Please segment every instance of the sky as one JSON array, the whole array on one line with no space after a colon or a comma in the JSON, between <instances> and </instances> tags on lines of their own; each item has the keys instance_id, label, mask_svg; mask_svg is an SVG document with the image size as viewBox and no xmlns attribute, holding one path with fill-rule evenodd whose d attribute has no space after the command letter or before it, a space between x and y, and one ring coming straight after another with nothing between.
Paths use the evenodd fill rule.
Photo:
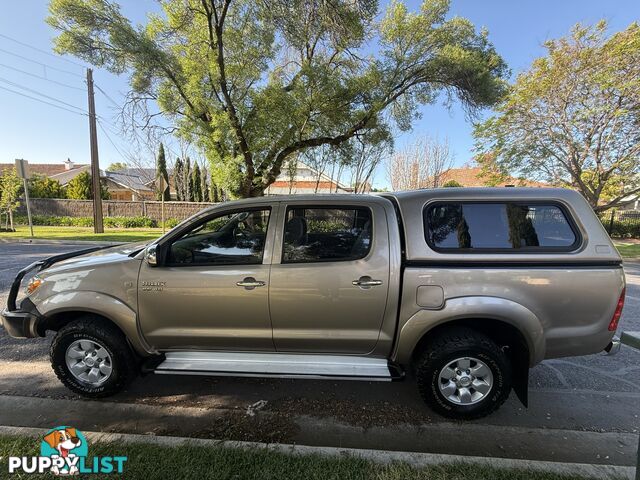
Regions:
<instances>
[{"instance_id":1,"label":"sky","mask_svg":"<svg viewBox=\"0 0 640 480\"><path fill-rule=\"evenodd\" d=\"M52 55L51 44L55 31L45 23L48 6L47 0L4 1L0 25L0 156L0 163L9 163L21 157L32 163L60 163L68 158L77 163L89 163L90 157L85 76L85 63L75 58ZM513 76L527 69L534 59L544 55L543 43L547 40L567 35L574 23L592 24L604 18L609 22L610 32L622 30L634 21L640 20L640 0L452 0L450 14L469 18L478 28L487 27L491 41L510 67ZM127 76L118 77L99 69L94 69L96 110L99 117L98 137L100 162L102 169L115 162L126 162L134 150L119 130L116 105L122 104L127 88ZM455 165L460 166L471 161L473 143L472 124L456 103L451 108L439 103L421 109L422 118L416 121L411 132L400 134L395 138L396 149L402 149L424 135L448 139L455 154ZM159 10L155 0L122 0L122 12L136 23L144 22L147 13ZM376 188L389 185L384 168L378 168L373 183ZM412 11L419 8L420 0L408 0L407 4ZM180 151L174 143L168 154L173 157ZM484 111L480 118L490 115L491 111ZM381 1L381 8L386 7L387 1Z\"/></svg>"}]
</instances>

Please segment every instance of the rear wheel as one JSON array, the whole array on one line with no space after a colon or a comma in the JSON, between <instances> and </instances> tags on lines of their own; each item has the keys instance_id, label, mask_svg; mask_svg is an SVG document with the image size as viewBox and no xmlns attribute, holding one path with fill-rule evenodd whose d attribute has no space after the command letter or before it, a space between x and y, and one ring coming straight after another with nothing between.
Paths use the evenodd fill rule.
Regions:
<instances>
[{"instance_id":1,"label":"rear wheel","mask_svg":"<svg viewBox=\"0 0 640 480\"><path fill-rule=\"evenodd\" d=\"M126 338L118 328L103 320L90 316L86 316L69 323L58 331L51 345L50 356L53 369L60 380L69 389L86 397L97 398L112 395L123 389L137 375L137 361L127 342Z\"/></svg>"},{"instance_id":2,"label":"rear wheel","mask_svg":"<svg viewBox=\"0 0 640 480\"><path fill-rule=\"evenodd\" d=\"M470 328L456 327L438 334L426 344L414 365L419 390L425 402L438 413L449 418L462 419L473 419L485 416L496 410L508 397L511 387L511 366L508 358L501 348L487 336Z\"/></svg>"}]
</instances>

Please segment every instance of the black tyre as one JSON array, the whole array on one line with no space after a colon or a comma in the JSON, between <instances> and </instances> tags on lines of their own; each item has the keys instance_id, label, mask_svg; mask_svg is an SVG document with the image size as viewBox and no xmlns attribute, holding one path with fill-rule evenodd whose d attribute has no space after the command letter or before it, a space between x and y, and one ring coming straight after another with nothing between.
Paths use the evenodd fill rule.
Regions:
<instances>
[{"instance_id":1,"label":"black tyre","mask_svg":"<svg viewBox=\"0 0 640 480\"><path fill-rule=\"evenodd\" d=\"M50 348L50 357L53 369L60 380L70 390L89 398L98 398L112 395L120 391L136 377L138 370L137 360L121 331L107 321L88 315L71 322L59 330L55 336Z\"/></svg>"},{"instance_id":2,"label":"black tyre","mask_svg":"<svg viewBox=\"0 0 640 480\"><path fill-rule=\"evenodd\" d=\"M429 407L445 417L467 420L479 418L488 415L500 407L508 397L511 389L512 370L508 357L497 344L485 335L469 328L457 327L442 332L428 342L416 359L414 368L420 394Z\"/></svg>"}]
</instances>

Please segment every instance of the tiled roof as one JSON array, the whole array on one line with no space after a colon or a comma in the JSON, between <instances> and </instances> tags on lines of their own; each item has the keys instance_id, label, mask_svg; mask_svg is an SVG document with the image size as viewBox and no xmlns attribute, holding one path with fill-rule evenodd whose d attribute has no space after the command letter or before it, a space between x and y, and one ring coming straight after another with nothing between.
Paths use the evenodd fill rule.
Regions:
<instances>
[{"instance_id":1,"label":"tiled roof","mask_svg":"<svg viewBox=\"0 0 640 480\"><path fill-rule=\"evenodd\" d=\"M90 165L81 165L74 168L70 170L63 170L62 172L48 176L53 180L57 180L62 186L66 185L79 174L86 171L90 173Z\"/></svg>"},{"instance_id":2,"label":"tiled roof","mask_svg":"<svg viewBox=\"0 0 640 480\"><path fill-rule=\"evenodd\" d=\"M150 192L154 190L148 186L146 179L138 175L125 173L122 171L115 172L103 171L104 177L122 186L138 192Z\"/></svg>"},{"instance_id":3,"label":"tiled roof","mask_svg":"<svg viewBox=\"0 0 640 480\"><path fill-rule=\"evenodd\" d=\"M65 163L53 164L43 164L29 163L28 166L30 174L34 174L46 176L52 176L60 173L65 172ZM11 169L15 167L15 163L0 163L0 175L6 170ZM86 166L85 164L78 164L75 168Z\"/></svg>"},{"instance_id":4,"label":"tiled roof","mask_svg":"<svg viewBox=\"0 0 640 480\"><path fill-rule=\"evenodd\" d=\"M440 185L450 181L455 181L466 187L482 187L487 186L488 178L482 175L482 169L479 167L466 167L462 168L453 168L446 171L442 174ZM550 185L539 182L509 177L505 181L499 182L494 186L502 187L509 185L531 187L545 187Z\"/></svg>"},{"instance_id":5,"label":"tiled roof","mask_svg":"<svg viewBox=\"0 0 640 480\"><path fill-rule=\"evenodd\" d=\"M126 168L124 169L108 172L110 173L128 175L132 176L136 176L142 179L146 183L153 182L156 178L156 168Z\"/></svg>"}]
</instances>

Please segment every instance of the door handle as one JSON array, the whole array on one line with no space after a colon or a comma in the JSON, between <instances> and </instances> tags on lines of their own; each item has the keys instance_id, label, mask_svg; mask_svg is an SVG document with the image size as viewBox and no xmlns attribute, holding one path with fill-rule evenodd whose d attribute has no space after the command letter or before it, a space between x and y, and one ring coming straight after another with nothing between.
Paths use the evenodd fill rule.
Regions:
<instances>
[{"instance_id":1,"label":"door handle","mask_svg":"<svg viewBox=\"0 0 640 480\"><path fill-rule=\"evenodd\" d=\"M365 276L361 277L357 280L352 281L352 285L357 286L361 288L368 288L374 286L378 286L383 284L383 280L375 280L368 276Z\"/></svg>"},{"instance_id":2,"label":"door handle","mask_svg":"<svg viewBox=\"0 0 640 480\"><path fill-rule=\"evenodd\" d=\"M236 286L243 287L248 290L253 289L257 287L265 286L267 282L256 280L255 278L251 277L247 277L242 280L243 281L236 282Z\"/></svg>"}]
</instances>

